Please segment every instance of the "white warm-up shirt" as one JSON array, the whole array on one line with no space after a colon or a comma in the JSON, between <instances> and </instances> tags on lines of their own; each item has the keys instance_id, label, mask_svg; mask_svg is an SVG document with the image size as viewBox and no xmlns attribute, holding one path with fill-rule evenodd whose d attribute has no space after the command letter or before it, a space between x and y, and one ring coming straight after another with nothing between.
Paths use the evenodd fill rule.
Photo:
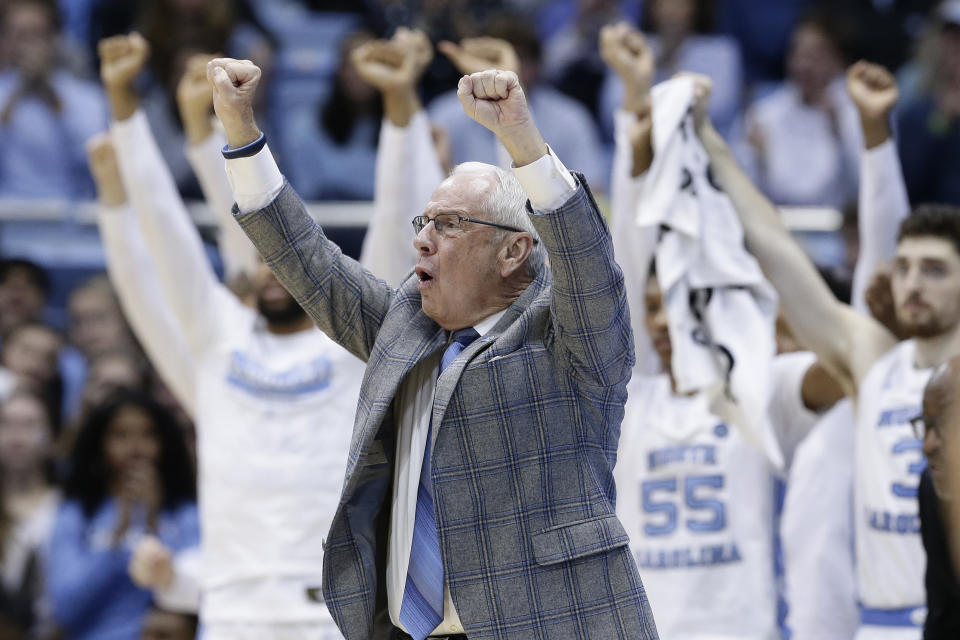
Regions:
<instances>
[{"instance_id":1,"label":"white warm-up shirt","mask_svg":"<svg viewBox=\"0 0 960 640\"><path fill-rule=\"evenodd\" d=\"M761 451L747 443L736 427L728 425L710 412L706 393L684 396L673 393L668 375L634 378L630 384L615 473L618 494L617 513L631 537L631 545L662 637L689 640L768 640L777 637L777 587L774 566L774 510L775 470ZM810 353L797 353L775 359L771 421L776 427L778 441L787 457L816 421L816 416L804 407L801 395L802 380L815 359Z\"/></svg>"},{"instance_id":2,"label":"white warm-up shirt","mask_svg":"<svg viewBox=\"0 0 960 640\"><path fill-rule=\"evenodd\" d=\"M846 640L852 637L858 624L856 577L853 553L853 471L855 419L852 400L845 400L827 414L799 447L788 480L781 527L785 570L785 588L788 605L787 625L794 640ZM860 249L853 278L852 305L862 313L869 313L864 293L877 270L893 257L896 249L896 233L910 209L895 142L889 139L876 147L862 152L860 161L859 216Z\"/></svg>"},{"instance_id":3,"label":"white warm-up shirt","mask_svg":"<svg viewBox=\"0 0 960 640\"><path fill-rule=\"evenodd\" d=\"M921 540L917 497L920 475L925 465L921 441L914 435L910 420L922 414L922 395L933 369L916 369L915 364L916 343L909 340L898 344L875 364L860 384L857 406L854 518L859 596L863 606L873 609L899 609L925 606L924 574L926 558ZM916 621L922 624L922 616Z\"/></svg>"},{"instance_id":4,"label":"white warm-up shirt","mask_svg":"<svg viewBox=\"0 0 960 640\"><path fill-rule=\"evenodd\" d=\"M151 270L111 271L121 294L141 287L140 296L159 298L150 308L164 310L168 323L141 324L142 339L158 362L184 358L179 348L185 345L188 361L186 376L192 376L193 413L198 431L199 486L203 544L201 615L206 622L230 621L285 622L330 620L318 592L322 563L321 537L328 528L339 497L363 365L315 328L287 335L272 334L255 311L243 305L215 278L198 236L163 162L142 113L114 124L112 132L122 175L137 220L122 217L107 222L138 236L151 257L154 288L143 292L139 278Z\"/></svg>"}]
</instances>

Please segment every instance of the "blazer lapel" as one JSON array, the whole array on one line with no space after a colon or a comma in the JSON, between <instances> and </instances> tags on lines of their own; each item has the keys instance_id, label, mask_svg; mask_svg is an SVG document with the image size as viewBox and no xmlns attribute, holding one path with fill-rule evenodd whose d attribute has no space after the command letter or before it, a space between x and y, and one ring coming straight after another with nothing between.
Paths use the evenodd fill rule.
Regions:
<instances>
[{"instance_id":1,"label":"blazer lapel","mask_svg":"<svg viewBox=\"0 0 960 640\"><path fill-rule=\"evenodd\" d=\"M510 306L491 331L476 340L457 357L440 376L437 382L432 414L433 425L437 426L441 424L450 401L464 369L473 359L495 343L498 338L528 309L549 283L549 269L544 269L538 277L531 283L520 297ZM439 429L434 427L431 434L431 451L433 451Z\"/></svg>"}]
</instances>

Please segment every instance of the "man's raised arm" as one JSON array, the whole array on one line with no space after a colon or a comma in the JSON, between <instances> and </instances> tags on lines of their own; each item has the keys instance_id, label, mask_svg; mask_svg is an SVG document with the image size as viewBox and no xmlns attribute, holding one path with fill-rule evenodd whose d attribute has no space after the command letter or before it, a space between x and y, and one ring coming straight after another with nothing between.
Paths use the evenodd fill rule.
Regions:
<instances>
[{"instance_id":1,"label":"man's raised arm","mask_svg":"<svg viewBox=\"0 0 960 640\"><path fill-rule=\"evenodd\" d=\"M859 254L853 277L852 306L863 313L868 313L866 294L873 276L893 259L896 249L896 239L900 225L909 213L910 208L897 149L890 130L891 113L898 100L899 92L895 77L882 66L861 61L849 68L847 76L847 89L859 112L865 147L861 156L858 206Z\"/></svg>"},{"instance_id":2,"label":"man's raised arm","mask_svg":"<svg viewBox=\"0 0 960 640\"><path fill-rule=\"evenodd\" d=\"M815 352L847 394L853 396L860 381L875 361L897 342L895 338L876 321L855 311L835 298L809 259L787 230L774 206L752 183L740 168L723 139L716 131L706 114L709 89L703 82L697 82L698 103L695 109L698 133L709 156L715 178L731 199L743 225L747 244L780 297L782 311L801 345Z\"/></svg>"},{"instance_id":3,"label":"man's raised arm","mask_svg":"<svg viewBox=\"0 0 960 640\"><path fill-rule=\"evenodd\" d=\"M632 333L622 273L614 260L612 241L605 222L585 184L580 184L550 151L533 121L523 90L515 73L507 71L489 70L462 77L458 86L458 95L466 113L497 136L513 159L513 171L529 199L530 218L548 254L552 271L551 304L558 345L562 347L572 369L589 384L604 387L625 382L629 377L634 360Z\"/></svg>"},{"instance_id":4,"label":"man's raised arm","mask_svg":"<svg viewBox=\"0 0 960 640\"><path fill-rule=\"evenodd\" d=\"M227 158L227 171L235 196L239 223L281 283L326 334L362 360L368 359L384 316L394 296L394 290L351 259L343 255L339 247L328 239L309 214L303 202L281 175L255 119L253 103L261 75L260 69L250 61L219 58L208 63L207 76L213 86L215 111L224 127L228 145L223 155Z\"/></svg>"},{"instance_id":5,"label":"man's raised arm","mask_svg":"<svg viewBox=\"0 0 960 640\"><path fill-rule=\"evenodd\" d=\"M636 225L637 212L647 173L653 161L652 136L652 106L650 92L655 72L654 54L642 34L623 22L602 28L599 41L601 57L620 79L624 88L623 102L614 115L615 148L610 182L611 230L617 262L623 269L632 321L637 365L636 373L653 374L660 372L661 363L655 355L645 323L645 288L658 238L657 232Z\"/></svg>"}]
</instances>

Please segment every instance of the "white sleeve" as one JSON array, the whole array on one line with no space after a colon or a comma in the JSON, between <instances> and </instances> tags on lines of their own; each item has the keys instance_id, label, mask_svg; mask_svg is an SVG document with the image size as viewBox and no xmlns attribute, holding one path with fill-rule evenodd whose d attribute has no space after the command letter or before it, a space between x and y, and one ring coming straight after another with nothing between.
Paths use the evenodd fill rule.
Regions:
<instances>
[{"instance_id":1,"label":"white sleeve","mask_svg":"<svg viewBox=\"0 0 960 640\"><path fill-rule=\"evenodd\" d=\"M108 275L117 292L122 309L134 332L160 376L190 416L194 417L195 401L194 363L184 335L161 295L159 278L149 257L145 237L129 205L119 207L100 207L98 211L98 225L105 252Z\"/></svg>"},{"instance_id":2,"label":"white sleeve","mask_svg":"<svg viewBox=\"0 0 960 640\"><path fill-rule=\"evenodd\" d=\"M646 176L632 177L633 151L628 132L636 119L636 114L617 109L614 116L614 132L615 146L611 178L611 231L616 259L623 271L628 301L630 308L636 355L636 371L652 375L662 368L653 349L645 324L645 290L647 277L656 247L657 238L655 233L637 226L635 220Z\"/></svg>"},{"instance_id":3,"label":"white sleeve","mask_svg":"<svg viewBox=\"0 0 960 640\"><path fill-rule=\"evenodd\" d=\"M770 423L784 456L786 468L789 467L797 447L818 422L821 416L807 408L803 401L802 394L803 382L808 371L816 361L816 356L809 352L798 352L779 355L774 358L772 370L773 378L769 408Z\"/></svg>"},{"instance_id":4,"label":"white sleeve","mask_svg":"<svg viewBox=\"0 0 960 640\"><path fill-rule=\"evenodd\" d=\"M226 137L216 125L212 134L199 144L186 146L186 155L198 180L205 199L215 217L219 228L218 243L223 261L227 283L241 275L253 276L259 265L259 258L256 249L244 233L232 215L232 208L234 203L233 192L225 171L221 150L226 143Z\"/></svg>"},{"instance_id":5,"label":"white sleeve","mask_svg":"<svg viewBox=\"0 0 960 640\"><path fill-rule=\"evenodd\" d=\"M252 156L225 160L226 171L239 212L246 213L261 209L273 201L283 188L284 179L269 149L269 145L265 145L261 150Z\"/></svg>"},{"instance_id":6,"label":"white sleeve","mask_svg":"<svg viewBox=\"0 0 960 640\"><path fill-rule=\"evenodd\" d=\"M381 126L377 156L374 198L374 213L364 239L360 260L360 264L393 287L399 287L402 278L414 268L417 253L412 245L415 235L410 221L422 212L432 193L443 179L443 171L433 145L429 122L425 110L415 114L406 127L397 127L385 118Z\"/></svg>"},{"instance_id":7,"label":"white sleeve","mask_svg":"<svg viewBox=\"0 0 960 640\"><path fill-rule=\"evenodd\" d=\"M130 119L112 124L111 133L125 187L146 239L167 305L171 308L194 354L209 346L217 331L225 299L241 305L218 281L205 253L199 234L180 197L170 171L164 162L143 111L138 111Z\"/></svg>"},{"instance_id":8,"label":"white sleeve","mask_svg":"<svg viewBox=\"0 0 960 640\"><path fill-rule=\"evenodd\" d=\"M873 276L882 264L892 259L895 253L899 226L909 213L910 207L896 146L892 138L877 147L864 151L860 165L859 208L859 218L858 222L860 243L859 254L853 277L852 304L860 312L868 312L865 299L865 293Z\"/></svg>"},{"instance_id":9,"label":"white sleeve","mask_svg":"<svg viewBox=\"0 0 960 640\"><path fill-rule=\"evenodd\" d=\"M530 202L532 209L536 212L546 212L555 211L568 201L575 194L577 185L574 177L548 146L548 152L537 160L522 167L513 167L512 171L520 183Z\"/></svg>"},{"instance_id":10,"label":"white sleeve","mask_svg":"<svg viewBox=\"0 0 960 640\"><path fill-rule=\"evenodd\" d=\"M178 613L193 614L198 613L201 598L200 581L202 568L200 547L192 547L176 553L173 559L173 582L169 587L153 591L156 602L163 609Z\"/></svg>"}]
</instances>

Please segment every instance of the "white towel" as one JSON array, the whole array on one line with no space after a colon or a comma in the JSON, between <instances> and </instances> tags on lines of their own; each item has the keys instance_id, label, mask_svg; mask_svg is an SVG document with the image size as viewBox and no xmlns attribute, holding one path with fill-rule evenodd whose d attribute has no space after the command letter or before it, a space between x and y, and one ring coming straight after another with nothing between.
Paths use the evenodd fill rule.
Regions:
<instances>
[{"instance_id":1,"label":"white towel","mask_svg":"<svg viewBox=\"0 0 960 640\"><path fill-rule=\"evenodd\" d=\"M678 392L709 391L715 413L740 429L748 441L765 453L776 469L783 469L784 458L769 421L768 408L772 381L771 367L775 350L776 294L745 247L742 228L730 199L717 188L710 172L709 159L696 134L692 116L693 82L691 78L677 78L653 87L653 137L654 159L639 199L636 224L642 228L659 230L660 238L655 254L657 274L666 305L672 350L672 368Z\"/></svg>"}]
</instances>

